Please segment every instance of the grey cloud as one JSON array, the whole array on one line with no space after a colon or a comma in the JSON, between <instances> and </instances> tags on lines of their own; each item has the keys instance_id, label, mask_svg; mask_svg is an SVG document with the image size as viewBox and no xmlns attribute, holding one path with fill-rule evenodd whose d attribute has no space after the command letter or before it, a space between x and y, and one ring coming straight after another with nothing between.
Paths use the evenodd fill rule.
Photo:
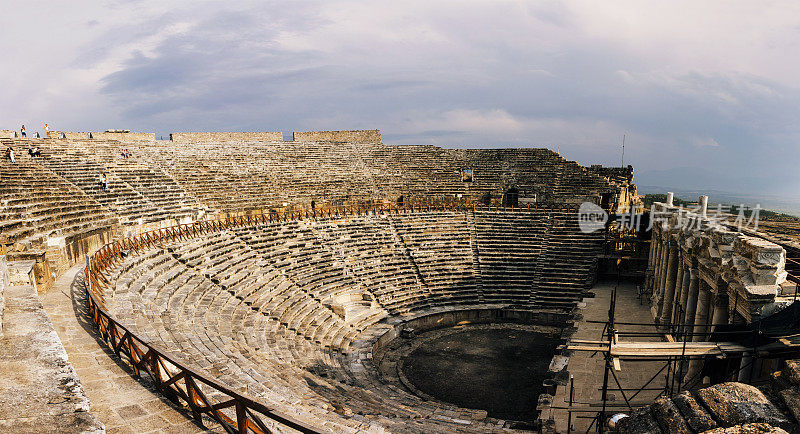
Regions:
<instances>
[{"instance_id":1,"label":"grey cloud","mask_svg":"<svg viewBox=\"0 0 800 434\"><path fill-rule=\"evenodd\" d=\"M796 180L790 155L798 156L800 94L797 89L758 75L734 70L675 69L612 39L585 36L574 11L557 2L533 6L516 3L427 8L423 13L402 9L411 28L374 28L368 16L359 21L345 13L330 13L329 3L238 2L232 7L201 3L168 8L146 19L108 27L100 20L97 38L77 53L72 67L87 70L105 63L125 47L144 45L139 51L130 51L121 64L98 81L98 92L130 127L166 134L176 130L243 129L302 130L320 128L383 128L385 140L397 143L449 143L464 146L536 145L555 144L567 156L585 162L617 163L620 137L627 132L630 141L626 160L641 168L642 181L666 179L665 169L690 166L694 171L674 172L692 182L708 182L696 170L705 167L718 174L732 170L779 171ZM502 120L495 127L454 124L431 125L427 119L448 120L447 113L461 110L487 114L500 109L514 127L504 132ZM166 35L151 44L142 43L179 22L188 30ZM587 145L575 128L586 128L586 134L596 134L596 145ZM331 42L316 32L329 31ZM749 183L762 189L770 182ZM713 140L720 146L700 146Z\"/></svg>"}]
</instances>

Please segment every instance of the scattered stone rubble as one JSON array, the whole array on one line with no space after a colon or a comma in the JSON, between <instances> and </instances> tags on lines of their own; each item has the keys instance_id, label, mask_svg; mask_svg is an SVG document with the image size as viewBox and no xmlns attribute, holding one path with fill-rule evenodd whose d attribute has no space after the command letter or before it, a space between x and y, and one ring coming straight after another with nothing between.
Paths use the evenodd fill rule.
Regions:
<instances>
[{"instance_id":1,"label":"scattered stone rubble","mask_svg":"<svg viewBox=\"0 0 800 434\"><path fill-rule=\"evenodd\" d=\"M800 428L797 411L798 396L800 398L800 383L787 378L797 374L798 362L790 362L784 370L776 374L771 387L764 392L753 386L741 383L728 382L701 389L694 393L686 391L677 396L670 398L662 397L653 404L635 411L618 423L617 432L624 434L723 433L796 433Z\"/></svg>"}]
</instances>

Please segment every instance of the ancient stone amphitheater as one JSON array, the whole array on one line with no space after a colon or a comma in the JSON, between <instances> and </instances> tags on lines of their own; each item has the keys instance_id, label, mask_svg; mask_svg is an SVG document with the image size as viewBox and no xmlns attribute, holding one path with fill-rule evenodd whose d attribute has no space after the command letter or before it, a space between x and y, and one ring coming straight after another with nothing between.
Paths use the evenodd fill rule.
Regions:
<instances>
[{"instance_id":1,"label":"ancient stone amphitheater","mask_svg":"<svg viewBox=\"0 0 800 434\"><path fill-rule=\"evenodd\" d=\"M503 420L478 409L459 407L417 392L385 354L394 339L445 326L509 323L528 325L562 343L569 336L576 307L594 282L603 232L585 233L579 229L577 206L590 201L613 213L634 203L633 168L583 167L547 149L448 149L432 146L390 146L382 143L378 131L296 133L293 141L283 141L281 133L179 133L166 142L147 134L51 132L50 138L21 140L8 131L1 144L16 149L17 160L0 162L0 240L4 257L42 293L72 265L86 263L85 288L91 296L89 315L103 338L140 376L149 376L163 392L230 431L302 431L481 432L542 427L533 408L529 421ZM42 156L29 157L24 150L37 145ZM108 177L107 189L98 180L103 173Z\"/></svg>"}]
</instances>

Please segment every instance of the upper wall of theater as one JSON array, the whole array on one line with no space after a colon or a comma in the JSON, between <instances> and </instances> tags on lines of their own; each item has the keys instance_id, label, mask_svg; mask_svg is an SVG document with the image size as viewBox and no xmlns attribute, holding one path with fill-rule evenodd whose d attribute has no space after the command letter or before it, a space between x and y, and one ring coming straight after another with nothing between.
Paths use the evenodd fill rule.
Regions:
<instances>
[{"instance_id":1,"label":"upper wall of theater","mask_svg":"<svg viewBox=\"0 0 800 434\"><path fill-rule=\"evenodd\" d=\"M173 133L169 136L174 143L208 143L231 142L250 142L254 141L273 142L284 141L282 132L194 132L192 133ZM323 141L357 143L382 143L380 130L317 131L301 132L294 132L292 140L298 142L318 142Z\"/></svg>"},{"instance_id":2,"label":"upper wall of theater","mask_svg":"<svg viewBox=\"0 0 800 434\"><path fill-rule=\"evenodd\" d=\"M236 142L280 142L284 141L282 132L178 132L170 134L170 140L176 143L213 143ZM316 131L294 132L292 140L298 142L339 142L373 144L382 144L382 138L380 130L369 130ZM155 133L108 132L83 132L51 131L48 137L59 139L82 140L86 139L128 141L156 141ZM0 130L0 138L18 138L18 133L13 130Z\"/></svg>"},{"instance_id":3,"label":"upper wall of theater","mask_svg":"<svg viewBox=\"0 0 800 434\"><path fill-rule=\"evenodd\" d=\"M50 131L49 136L51 138L62 138L72 140L81 140L85 139L106 140L129 141L156 141L155 133L142 133L120 132L77 132L55 131Z\"/></svg>"},{"instance_id":4,"label":"upper wall of theater","mask_svg":"<svg viewBox=\"0 0 800 434\"><path fill-rule=\"evenodd\" d=\"M298 132L293 132L293 141L300 142L312 142L327 141L338 142L361 143L382 143L382 139L380 130L356 130L334 131L320 131Z\"/></svg>"},{"instance_id":5,"label":"upper wall of theater","mask_svg":"<svg viewBox=\"0 0 800 434\"><path fill-rule=\"evenodd\" d=\"M283 141L283 134L280 132L187 132L185 133L171 133L170 137L173 142L180 143L208 143L228 142L267 141Z\"/></svg>"}]
</instances>

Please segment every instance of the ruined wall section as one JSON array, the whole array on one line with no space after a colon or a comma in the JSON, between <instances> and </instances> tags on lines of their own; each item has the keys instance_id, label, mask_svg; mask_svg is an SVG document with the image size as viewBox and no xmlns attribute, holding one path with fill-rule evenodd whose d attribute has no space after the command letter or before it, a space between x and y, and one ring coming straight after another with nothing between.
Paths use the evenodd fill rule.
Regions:
<instances>
[{"instance_id":1,"label":"ruined wall section","mask_svg":"<svg viewBox=\"0 0 800 434\"><path fill-rule=\"evenodd\" d=\"M61 139L76 140L84 140L88 138L88 132L72 132L51 130L49 134L49 138Z\"/></svg>"},{"instance_id":2,"label":"ruined wall section","mask_svg":"<svg viewBox=\"0 0 800 434\"><path fill-rule=\"evenodd\" d=\"M154 141L156 140L155 133L136 133L126 132L122 133L118 132L78 132L56 131L51 130L48 138L74 140L85 140L89 139L98 140L113 140L123 142Z\"/></svg>"},{"instance_id":3,"label":"ruined wall section","mask_svg":"<svg viewBox=\"0 0 800 434\"><path fill-rule=\"evenodd\" d=\"M794 286L788 282L785 267L786 252L780 245L730 229L702 212L696 212L676 207L669 203L656 203L650 256L649 261L647 286L653 290L652 306L656 320L663 324L680 322L679 313L688 313L682 322L704 331L712 324L723 322L752 322L774 310L782 308L793 301ZM692 276L699 282L693 283L682 276ZM689 292L700 295L688 297Z\"/></svg>"},{"instance_id":4,"label":"ruined wall section","mask_svg":"<svg viewBox=\"0 0 800 434\"><path fill-rule=\"evenodd\" d=\"M170 134L170 139L176 143L210 143L233 142L250 142L257 141L278 142L283 141L283 136L282 132L186 132L184 133L174 133Z\"/></svg>"},{"instance_id":5,"label":"ruined wall section","mask_svg":"<svg viewBox=\"0 0 800 434\"><path fill-rule=\"evenodd\" d=\"M632 165L624 167L608 167L600 165L592 165L586 168L587 172L607 179L609 182L619 187L619 193L618 197L612 198L612 202L617 204L617 208L610 210L617 214L629 212L631 207L636 208L642 206L642 202L637 193L636 185L633 183L634 169Z\"/></svg>"},{"instance_id":6,"label":"ruined wall section","mask_svg":"<svg viewBox=\"0 0 800 434\"><path fill-rule=\"evenodd\" d=\"M123 142L138 141L156 141L155 133L135 133L127 132L123 133L115 132L92 132L92 138L98 140L115 140Z\"/></svg>"},{"instance_id":7,"label":"ruined wall section","mask_svg":"<svg viewBox=\"0 0 800 434\"><path fill-rule=\"evenodd\" d=\"M3 335L3 314L5 306L5 290L9 285L9 279L6 256L4 255L0 255L0 339Z\"/></svg>"},{"instance_id":8,"label":"ruined wall section","mask_svg":"<svg viewBox=\"0 0 800 434\"><path fill-rule=\"evenodd\" d=\"M329 141L338 142L361 143L382 143L382 139L380 130L355 130L333 131L320 131L298 132L293 132L293 141L302 142L310 142Z\"/></svg>"}]
</instances>

